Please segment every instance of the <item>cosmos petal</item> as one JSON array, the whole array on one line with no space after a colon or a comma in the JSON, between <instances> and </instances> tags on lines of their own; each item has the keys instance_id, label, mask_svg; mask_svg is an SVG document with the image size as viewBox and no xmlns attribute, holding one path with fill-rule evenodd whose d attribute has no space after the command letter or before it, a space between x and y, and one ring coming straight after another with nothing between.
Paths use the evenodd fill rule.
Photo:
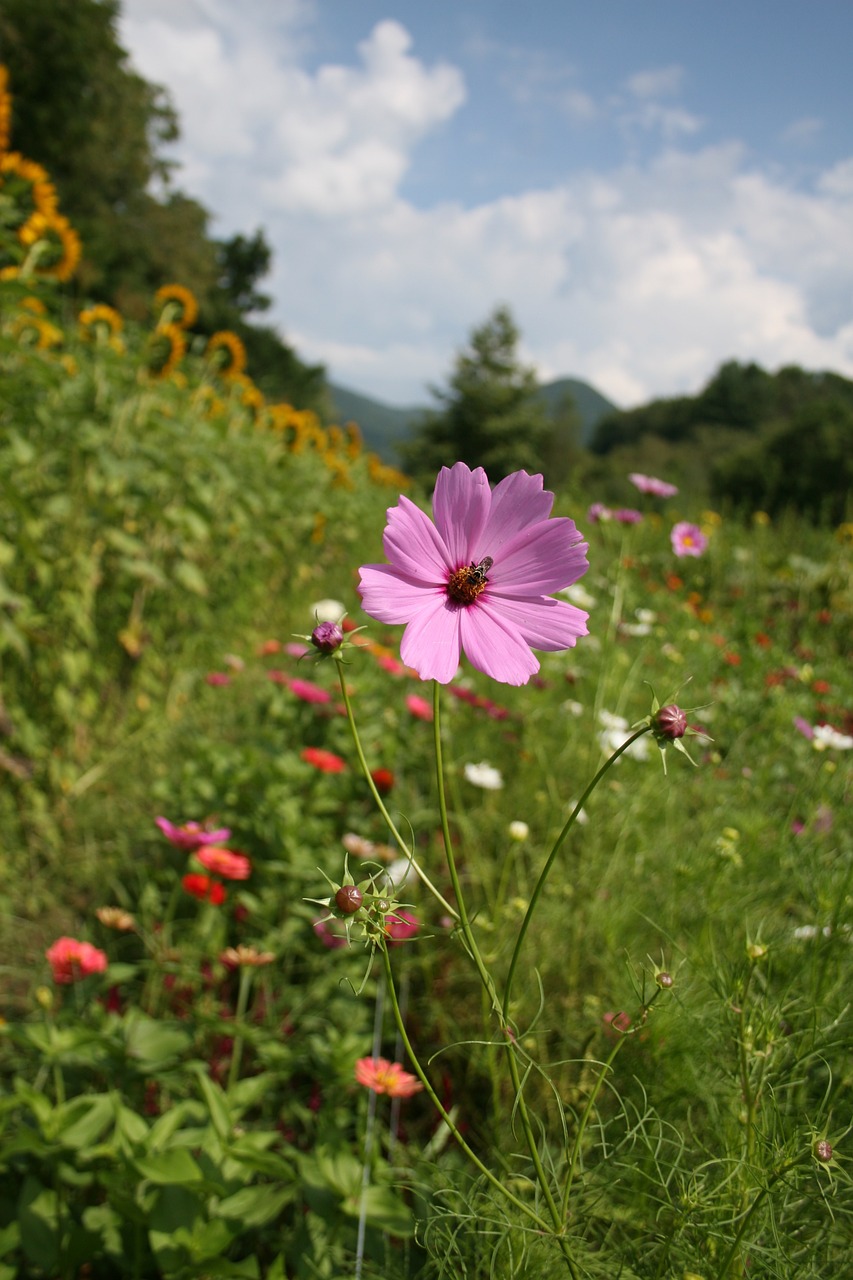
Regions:
<instances>
[{"instance_id":1,"label":"cosmos petal","mask_svg":"<svg viewBox=\"0 0 853 1280\"><path fill-rule=\"evenodd\" d=\"M465 611L451 604L445 596L417 612L409 621L401 642L400 655L403 662L417 671L422 680L433 679L443 684L451 682L458 668L460 657L460 640L459 629L460 619Z\"/></svg>"},{"instance_id":2,"label":"cosmos petal","mask_svg":"<svg viewBox=\"0 0 853 1280\"><path fill-rule=\"evenodd\" d=\"M513 685L524 685L539 669L539 663L519 631L510 621L506 621L493 610L479 607L460 610L460 627L462 646L466 656L474 667L501 682Z\"/></svg>"},{"instance_id":3,"label":"cosmos petal","mask_svg":"<svg viewBox=\"0 0 853 1280\"><path fill-rule=\"evenodd\" d=\"M545 651L557 651L573 647L578 638L588 633L586 612L566 602L546 597L534 599L489 598L484 594L478 602L479 612L487 612L495 615L518 630L526 643L534 649Z\"/></svg>"},{"instance_id":4,"label":"cosmos petal","mask_svg":"<svg viewBox=\"0 0 853 1280\"><path fill-rule=\"evenodd\" d=\"M586 556L588 547L572 521L566 517L550 519L524 529L503 547L489 575L489 583L493 590L514 596L531 596L548 595L573 583L585 573L588 567Z\"/></svg>"},{"instance_id":5,"label":"cosmos petal","mask_svg":"<svg viewBox=\"0 0 853 1280\"><path fill-rule=\"evenodd\" d=\"M415 581L401 574L392 565L378 564L361 566L359 588L365 611L382 623L393 625L407 623L412 615L427 605L433 597L441 604L446 600L444 587Z\"/></svg>"},{"instance_id":6,"label":"cosmos petal","mask_svg":"<svg viewBox=\"0 0 853 1280\"><path fill-rule=\"evenodd\" d=\"M469 563L472 556L471 547L477 544L489 514L492 497L486 474L481 467L472 471L460 461L451 468L444 467L440 471L433 496L433 512L436 525L449 554L452 568L457 568L464 563Z\"/></svg>"},{"instance_id":7,"label":"cosmos petal","mask_svg":"<svg viewBox=\"0 0 853 1280\"><path fill-rule=\"evenodd\" d=\"M411 579L426 582L446 584L451 569L457 566L450 561L447 549L436 528L427 515L405 496L401 495L399 505L388 510L388 521L383 538L384 550L392 566Z\"/></svg>"},{"instance_id":8,"label":"cosmos petal","mask_svg":"<svg viewBox=\"0 0 853 1280\"><path fill-rule=\"evenodd\" d=\"M491 507L488 519L479 541L471 547L472 557L479 561L485 555L495 556L495 552L528 526L540 523L549 517L555 496L544 488L542 475L530 475L524 471L518 471L502 479L492 493Z\"/></svg>"}]
</instances>

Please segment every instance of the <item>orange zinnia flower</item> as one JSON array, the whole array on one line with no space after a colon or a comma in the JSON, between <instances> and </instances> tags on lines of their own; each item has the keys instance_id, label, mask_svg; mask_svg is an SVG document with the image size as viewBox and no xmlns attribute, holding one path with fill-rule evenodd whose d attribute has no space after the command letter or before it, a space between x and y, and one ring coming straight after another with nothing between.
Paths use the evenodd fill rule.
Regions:
<instances>
[{"instance_id":1,"label":"orange zinnia flower","mask_svg":"<svg viewBox=\"0 0 853 1280\"><path fill-rule=\"evenodd\" d=\"M408 1097L421 1090L423 1086L414 1075L404 1070L401 1064L392 1062L383 1058L362 1058L355 1063L355 1077L357 1082L379 1094L386 1094L393 1097Z\"/></svg>"},{"instance_id":2,"label":"orange zinnia flower","mask_svg":"<svg viewBox=\"0 0 853 1280\"><path fill-rule=\"evenodd\" d=\"M197 850L195 855L198 861L209 871L219 875L226 879L239 880L248 879L251 873L251 863L249 857L220 846L206 846Z\"/></svg>"}]
</instances>

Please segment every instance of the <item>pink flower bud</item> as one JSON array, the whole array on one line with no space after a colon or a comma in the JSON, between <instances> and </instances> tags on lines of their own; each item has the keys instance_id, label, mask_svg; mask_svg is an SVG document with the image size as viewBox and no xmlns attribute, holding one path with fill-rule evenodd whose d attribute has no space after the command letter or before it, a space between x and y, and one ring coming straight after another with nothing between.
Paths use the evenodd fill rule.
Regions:
<instances>
[{"instance_id":1,"label":"pink flower bud","mask_svg":"<svg viewBox=\"0 0 853 1280\"><path fill-rule=\"evenodd\" d=\"M654 719L655 730L658 735L669 740L674 740L683 737L687 728L687 718L685 712L674 704L670 704L660 709Z\"/></svg>"},{"instance_id":2,"label":"pink flower bud","mask_svg":"<svg viewBox=\"0 0 853 1280\"><path fill-rule=\"evenodd\" d=\"M828 1163L833 1158L833 1149L830 1143L825 1140L819 1140L814 1143L813 1152L816 1159L823 1163Z\"/></svg>"},{"instance_id":3,"label":"pink flower bud","mask_svg":"<svg viewBox=\"0 0 853 1280\"><path fill-rule=\"evenodd\" d=\"M342 629L338 624L328 621L323 621L316 626L311 635L311 641L321 654L329 655L335 652L342 645L344 636Z\"/></svg>"}]
</instances>

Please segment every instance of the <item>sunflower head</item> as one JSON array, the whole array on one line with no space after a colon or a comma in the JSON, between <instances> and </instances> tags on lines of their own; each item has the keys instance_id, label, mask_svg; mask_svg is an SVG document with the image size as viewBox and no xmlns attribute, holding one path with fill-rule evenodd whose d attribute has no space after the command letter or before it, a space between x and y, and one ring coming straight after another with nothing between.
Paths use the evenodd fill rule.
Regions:
<instances>
[{"instance_id":1,"label":"sunflower head","mask_svg":"<svg viewBox=\"0 0 853 1280\"><path fill-rule=\"evenodd\" d=\"M186 287L176 283L169 283L158 289L155 295L155 305L161 309L158 324L171 323L183 329L190 328L198 317L198 303L193 293Z\"/></svg>"},{"instance_id":2,"label":"sunflower head","mask_svg":"<svg viewBox=\"0 0 853 1280\"><path fill-rule=\"evenodd\" d=\"M226 378L235 378L242 374L246 365L246 351L243 343L237 334L229 330L223 330L213 333L207 345L207 355L216 365L219 373Z\"/></svg>"},{"instance_id":3,"label":"sunflower head","mask_svg":"<svg viewBox=\"0 0 853 1280\"><path fill-rule=\"evenodd\" d=\"M186 339L182 330L176 325L168 323L159 327L149 336L146 353L147 368L151 375L158 378L165 378L173 371L186 352Z\"/></svg>"}]
</instances>

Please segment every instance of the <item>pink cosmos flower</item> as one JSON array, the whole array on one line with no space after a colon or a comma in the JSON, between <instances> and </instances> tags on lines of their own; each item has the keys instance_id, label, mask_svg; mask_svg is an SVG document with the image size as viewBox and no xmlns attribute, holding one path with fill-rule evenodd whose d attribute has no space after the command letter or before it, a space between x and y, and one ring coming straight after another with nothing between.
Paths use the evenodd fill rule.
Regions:
<instances>
[{"instance_id":1,"label":"pink cosmos flower","mask_svg":"<svg viewBox=\"0 0 853 1280\"><path fill-rule=\"evenodd\" d=\"M645 493L662 498L667 498L678 494L678 488L672 484L652 476L647 476L640 473L631 473L628 477L639 491Z\"/></svg>"},{"instance_id":2,"label":"pink cosmos flower","mask_svg":"<svg viewBox=\"0 0 853 1280\"><path fill-rule=\"evenodd\" d=\"M231 830L226 828L212 830L197 822L191 821L177 826L162 816L155 818L156 824L169 841L180 849L190 852L206 844L219 844L229 838Z\"/></svg>"},{"instance_id":3,"label":"pink cosmos flower","mask_svg":"<svg viewBox=\"0 0 853 1280\"><path fill-rule=\"evenodd\" d=\"M404 909L399 909L395 913L385 916L386 933L389 941L392 945L398 945L415 936L419 932L420 924L416 917L410 912Z\"/></svg>"},{"instance_id":4,"label":"pink cosmos flower","mask_svg":"<svg viewBox=\"0 0 853 1280\"><path fill-rule=\"evenodd\" d=\"M51 966L54 981L59 984L70 984L88 976L106 970L108 962L106 953L87 942L82 942L67 936L62 936L55 941L45 954Z\"/></svg>"},{"instance_id":5,"label":"pink cosmos flower","mask_svg":"<svg viewBox=\"0 0 853 1280\"><path fill-rule=\"evenodd\" d=\"M414 1075L404 1070L401 1064L380 1058L362 1058L355 1063L355 1077L357 1082L379 1094L386 1094L393 1097L409 1097L424 1087Z\"/></svg>"},{"instance_id":6,"label":"pink cosmos flower","mask_svg":"<svg viewBox=\"0 0 853 1280\"><path fill-rule=\"evenodd\" d=\"M206 870L227 879L236 880L247 880L251 873L251 860L243 854L235 852L223 847L207 846L198 850L196 854L197 859Z\"/></svg>"},{"instance_id":7,"label":"pink cosmos flower","mask_svg":"<svg viewBox=\"0 0 853 1280\"><path fill-rule=\"evenodd\" d=\"M623 524L636 524L643 521L643 515L640 511L630 508L621 508L612 512L612 518L617 522Z\"/></svg>"},{"instance_id":8,"label":"pink cosmos flower","mask_svg":"<svg viewBox=\"0 0 853 1280\"><path fill-rule=\"evenodd\" d=\"M572 519L550 517L554 494L544 490L542 477L521 471L509 475L491 491L485 471L460 462L439 472L433 497L434 523L404 495L389 512L383 543L389 563L362 566L359 590L365 611L385 624L406 624L400 651L402 660L424 679L451 682L463 651L473 666L495 679L512 685L524 685L540 667L531 649L556 651L572 647L587 632L585 611L550 596L579 579L587 569L587 546Z\"/></svg>"},{"instance_id":9,"label":"pink cosmos flower","mask_svg":"<svg viewBox=\"0 0 853 1280\"><path fill-rule=\"evenodd\" d=\"M708 539L697 525L687 522L679 522L671 529L671 540L672 548L676 556L681 557L689 556L700 557L708 547Z\"/></svg>"}]
</instances>

